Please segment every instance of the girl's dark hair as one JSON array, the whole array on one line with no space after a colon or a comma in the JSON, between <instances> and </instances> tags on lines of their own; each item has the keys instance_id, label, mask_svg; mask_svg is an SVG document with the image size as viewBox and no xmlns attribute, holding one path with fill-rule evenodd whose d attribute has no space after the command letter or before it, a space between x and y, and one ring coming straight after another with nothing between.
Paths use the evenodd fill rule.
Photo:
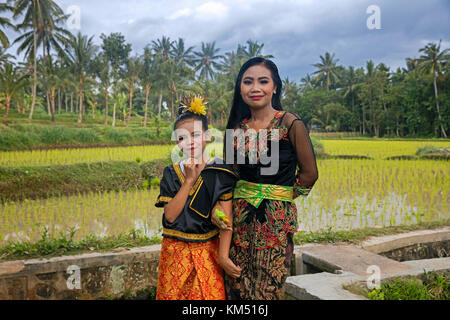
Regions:
<instances>
[{"instance_id":1,"label":"girl's dark hair","mask_svg":"<svg viewBox=\"0 0 450 320\"><path fill-rule=\"evenodd\" d=\"M174 123L173 129L175 131L178 124L183 121L190 119L200 120L202 123L202 127L204 131L208 131L208 121L206 116L197 114L190 111L185 111L184 113L184 107L180 106L178 110L178 115Z\"/></svg>"},{"instance_id":2,"label":"girl's dark hair","mask_svg":"<svg viewBox=\"0 0 450 320\"><path fill-rule=\"evenodd\" d=\"M250 117L250 107L244 102L242 98L240 89L242 80L244 73L251 67L255 65L263 65L267 67L271 72L274 83L277 89L272 98L272 104L273 108L277 110L282 111L281 99L282 87L283 86L282 81L279 75L278 68L271 60L260 57L256 57L245 62L241 68L235 83L234 96L229 118L227 124L227 129L233 129L244 119Z\"/></svg>"}]
</instances>

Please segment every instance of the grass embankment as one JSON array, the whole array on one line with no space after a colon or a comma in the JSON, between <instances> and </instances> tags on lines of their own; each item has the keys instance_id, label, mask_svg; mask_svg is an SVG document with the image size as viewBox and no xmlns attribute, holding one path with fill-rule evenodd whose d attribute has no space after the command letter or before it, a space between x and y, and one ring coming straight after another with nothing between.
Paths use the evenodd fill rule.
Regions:
<instances>
[{"instance_id":1,"label":"grass embankment","mask_svg":"<svg viewBox=\"0 0 450 320\"><path fill-rule=\"evenodd\" d=\"M441 274L434 272L425 272L421 277L413 277L397 278L383 283L379 289L375 289L367 293L365 296L372 300L450 300L450 279L446 273Z\"/></svg>"},{"instance_id":2,"label":"grass embankment","mask_svg":"<svg viewBox=\"0 0 450 320\"><path fill-rule=\"evenodd\" d=\"M77 254L96 251L101 252L115 250L125 250L128 248L152 245L161 243L161 237L149 237L144 235L142 231L134 230L114 236L100 237L90 234L85 239L78 241L74 240L76 231L73 227L69 232L65 233L60 232L58 235L50 235L47 229L43 230L40 240L36 242L29 242L23 241L11 242L0 248L0 261L6 261L22 259L43 258L48 258L56 256ZM310 243L349 243L356 244L373 236L379 236L396 234L408 232L416 230L435 229L443 226L450 226L450 219L440 221L423 223L415 225L389 227L383 228L372 228L356 229L349 231L334 231L330 229L307 233L301 232L297 233L294 237L294 244L299 245Z\"/></svg>"},{"instance_id":3,"label":"grass embankment","mask_svg":"<svg viewBox=\"0 0 450 320\"><path fill-rule=\"evenodd\" d=\"M65 125L53 125L25 124L13 123L8 125L0 124L0 151L26 150L60 148L99 147L124 146L137 145L160 144L169 143L171 139L172 129L170 126L145 128L113 128L109 126L73 127Z\"/></svg>"},{"instance_id":4,"label":"grass embankment","mask_svg":"<svg viewBox=\"0 0 450 320\"><path fill-rule=\"evenodd\" d=\"M157 179L162 176L162 171L169 163L169 159L162 159L141 163L115 161L111 162L85 163L69 165L60 165L12 168L4 167L0 167L0 202L13 201L20 201L26 199L40 199L58 196L74 194L93 191L114 191L146 188L152 184L152 180Z\"/></svg>"},{"instance_id":5,"label":"grass embankment","mask_svg":"<svg viewBox=\"0 0 450 320\"><path fill-rule=\"evenodd\" d=\"M450 300L450 283L449 272L444 270L438 271L429 271L429 273L425 269L423 274L415 275L410 275L392 278L384 280L378 289L368 289L367 286L362 283L353 283L348 285L344 285L343 288L355 294L363 296L371 300Z\"/></svg>"}]
</instances>

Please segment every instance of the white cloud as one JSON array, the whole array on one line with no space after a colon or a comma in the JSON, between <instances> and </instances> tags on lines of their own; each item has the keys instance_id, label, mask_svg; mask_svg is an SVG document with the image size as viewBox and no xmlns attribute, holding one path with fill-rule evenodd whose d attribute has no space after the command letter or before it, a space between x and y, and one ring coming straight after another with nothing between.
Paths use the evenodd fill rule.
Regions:
<instances>
[{"instance_id":1,"label":"white cloud","mask_svg":"<svg viewBox=\"0 0 450 320\"><path fill-rule=\"evenodd\" d=\"M206 2L195 9L196 14L196 18L208 20L211 19L223 18L224 17L228 14L229 8L225 5L223 3L215 2Z\"/></svg>"},{"instance_id":2,"label":"white cloud","mask_svg":"<svg viewBox=\"0 0 450 320\"><path fill-rule=\"evenodd\" d=\"M169 20L173 20L177 19L181 17L190 16L192 14L192 10L189 8L186 8L179 10L174 13L168 17Z\"/></svg>"}]
</instances>

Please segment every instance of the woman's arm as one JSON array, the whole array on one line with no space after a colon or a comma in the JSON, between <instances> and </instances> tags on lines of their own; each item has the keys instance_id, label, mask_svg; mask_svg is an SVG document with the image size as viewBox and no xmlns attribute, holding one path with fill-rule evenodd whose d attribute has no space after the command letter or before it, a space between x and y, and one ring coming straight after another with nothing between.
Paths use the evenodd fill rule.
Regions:
<instances>
[{"instance_id":1,"label":"woman's arm","mask_svg":"<svg viewBox=\"0 0 450 320\"><path fill-rule=\"evenodd\" d=\"M289 137L292 144L296 151L298 163L300 169L296 177L296 181L294 186L295 196L304 195L308 194L318 179L318 172L316 160L311 141L307 129L302 120L298 118L292 121L289 131Z\"/></svg>"}]
</instances>

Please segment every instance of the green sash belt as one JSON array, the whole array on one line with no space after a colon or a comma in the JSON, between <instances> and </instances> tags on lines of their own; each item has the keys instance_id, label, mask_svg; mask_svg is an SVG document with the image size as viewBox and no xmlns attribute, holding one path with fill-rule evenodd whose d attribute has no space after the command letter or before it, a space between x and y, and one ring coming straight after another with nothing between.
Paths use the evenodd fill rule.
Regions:
<instances>
[{"instance_id":1,"label":"green sash belt","mask_svg":"<svg viewBox=\"0 0 450 320\"><path fill-rule=\"evenodd\" d=\"M258 208L262 201L265 199L288 201L292 202L294 193L293 192L293 187L287 186L276 185L266 184L259 184L250 182L243 180L239 180L237 183L233 193L233 198L235 199L239 198L244 199L255 207Z\"/></svg>"}]
</instances>

